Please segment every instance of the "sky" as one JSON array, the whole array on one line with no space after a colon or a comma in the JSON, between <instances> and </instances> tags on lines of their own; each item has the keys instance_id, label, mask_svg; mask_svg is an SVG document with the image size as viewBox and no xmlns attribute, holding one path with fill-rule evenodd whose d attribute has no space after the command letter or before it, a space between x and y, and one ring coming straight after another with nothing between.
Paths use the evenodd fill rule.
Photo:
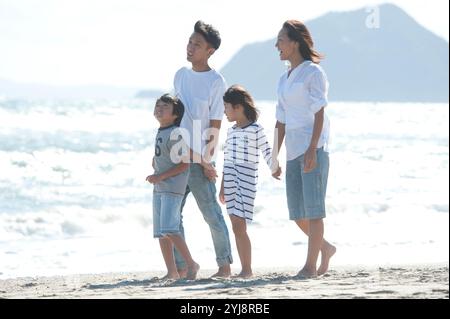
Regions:
<instances>
[{"instance_id":1,"label":"sky","mask_svg":"<svg viewBox=\"0 0 450 319\"><path fill-rule=\"evenodd\" d=\"M307 21L332 11L349 11L388 2L399 6L425 27L448 41L449 37L449 2L445 0L394 0L388 1L366 0L322 0L310 1L288 0L226 0L167 0L161 1L135 0L0 0L0 78L20 82L59 85L104 85L167 90L171 88L174 73L181 67L188 65L185 55L187 40L192 32L195 21L200 19L212 24L221 32L222 46L211 58L211 66L218 70L226 64L240 48L246 44L274 38L285 20L292 19Z\"/></svg>"}]
</instances>

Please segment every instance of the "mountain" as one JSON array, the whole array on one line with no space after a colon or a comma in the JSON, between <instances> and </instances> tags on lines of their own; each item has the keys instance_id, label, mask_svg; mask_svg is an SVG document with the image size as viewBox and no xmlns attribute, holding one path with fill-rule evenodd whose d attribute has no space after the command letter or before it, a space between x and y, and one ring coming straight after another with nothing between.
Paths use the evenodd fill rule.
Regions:
<instances>
[{"instance_id":1,"label":"mountain","mask_svg":"<svg viewBox=\"0 0 450 319\"><path fill-rule=\"evenodd\" d=\"M327 57L321 64L326 71L330 82L330 100L341 101L442 102L449 102L449 46L447 41L437 36L420 25L400 8L391 4L379 5L380 28L368 28L365 23L370 14L364 9L348 12L333 12L306 23L313 36L316 48L320 52ZM288 68L279 59L278 50L274 47L276 38L265 42L250 44L244 47L220 70L230 84L239 83L246 87L256 99L276 99L276 90L279 77ZM274 32L278 31L275 25Z\"/></svg>"},{"instance_id":2,"label":"mountain","mask_svg":"<svg viewBox=\"0 0 450 319\"><path fill-rule=\"evenodd\" d=\"M21 83L0 79L0 97L15 98L50 99L48 98L61 99L76 99L80 98L91 99L125 99L134 98L139 88L127 88L108 86L101 86L97 85L91 86L57 86L28 83Z\"/></svg>"}]
</instances>

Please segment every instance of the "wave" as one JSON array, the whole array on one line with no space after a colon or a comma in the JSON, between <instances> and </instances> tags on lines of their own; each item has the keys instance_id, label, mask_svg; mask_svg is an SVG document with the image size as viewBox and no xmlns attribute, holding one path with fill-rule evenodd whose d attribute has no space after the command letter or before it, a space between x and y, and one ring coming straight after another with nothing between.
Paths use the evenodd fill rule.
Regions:
<instances>
[{"instance_id":1,"label":"wave","mask_svg":"<svg viewBox=\"0 0 450 319\"><path fill-rule=\"evenodd\" d=\"M74 208L101 210L107 211L112 208L117 207L125 207L130 204L140 204L151 203L151 188L143 183L140 188L121 185L119 186L104 186L100 185L87 187L86 185L67 185L63 186L49 183L45 186L41 183L29 184L27 189L25 186L16 186L0 181L3 186L0 186L0 214L20 214L39 211L59 211L70 210Z\"/></svg>"},{"instance_id":2,"label":"wave","mask_svg":"<svg viewBox=\"0 0 450 319\"><path fill-rule=\"evenodd\" d=\"M104 206L100 208L76 206L55 206L51 209L47 207L42 210L36 207L33 211L25 212L18 214L0 213L0 242L8 243L12 240L17 240L42 239L51 240L85 236L95 237L108 236L114 236L114 234L121 230L125 233L138 231L145 232L150 232L152 223L151 204L151 198L144 201L136 201L132 202L127 205L116 205Z\"/></svg>"},{"instance_id":3,"label":"wave","mask_svg":"<svg viewBox=\"0 0 450 319\"><path fill-rule=\"evenodd\" d=\"M72 111L80 111L85 112L93 109L100 110L124 109L124 108L132 110L147 109L154 105L154 99L139 99L117 100L97 99L75 100L62 100L54 99L50 100L46 99L0 99L0 109L2 109L18 113L26 113L36 111L48 110L57 114L64 115Z\"/></svg>"},{"instance_id":4,"label":"wave","mask_svg":"<svg viewBox=\"0 0 450 319\"><path fill-rule=\"evenodd\" d=\"M117 252L119 245L133 251L139 242L134 242L127 248L127 239L141 233L141 246L146 248L151 241L152 211L152 188L144 179L152 171L153 141L158 126L148 102L107 102L84 101L74 102L0 100L0 241L2 250L12 253L0 259L1 272L9 273L9 265L15 264L20 271L24 261L33 260L33 270L37 260L47 261L42 265L53 267L56 260L65 266L72 262L66 255L68 242L73 242L72 250L79 255L83 264L105 253L95 245L103 238L112 256L108 263L120 264L125 258ZM330 155L331 161L327 202L326 237L341 248L338 258L346 261L360 257L353 249L372 253L372 248L377 247L379 254L373 254L374 265L382 255L386 258L400 258L406 242L411 249L410 255L420 259L424 254L441 259L448 255L448 108L434 106L372 105L350 103L329 105L329 113L334 134ZM301 250L306 239L288 219L284 181L274 181L265 165L261 163L254 223L250 225L255 244L255 258L280 253L282 263L289 261L280 245ZM191 195L183 214L187 236L200 256L210 254L207 260L215 261L209 230ZM273 136L274 104L258 103L262 112L260 121L269 136ZM391 255L384 255L390 246L399 246ZM285 169L284 149L279 159ZM217 165L220 174L223 158L218 158ZM79 245L78 238L83 238L84 247ZM161 260L152 255L147 260ZM446 253L435 248L446 247ZM143 264L140 258L135 264Z\"/></svg>"},{"instance_id":5,"label":"wave","mask_svg":"<svg viewBox=\"0 0 450 319\"><path fill-rule=\"evenodd\" d=\"M141 131L130 134L124 133L96 133L81 131L70 131L58 130L54 132L49 132L35 131L24 129L15 129L4 133L0 133L0 151L11 152L16 151L28 153L50 149L56 149L73 152L84 153L95 153L104 152L113 153L131 151L140 151L154 145L150 137L154 135L149 131Z\"/></svg>"}]
</instances>

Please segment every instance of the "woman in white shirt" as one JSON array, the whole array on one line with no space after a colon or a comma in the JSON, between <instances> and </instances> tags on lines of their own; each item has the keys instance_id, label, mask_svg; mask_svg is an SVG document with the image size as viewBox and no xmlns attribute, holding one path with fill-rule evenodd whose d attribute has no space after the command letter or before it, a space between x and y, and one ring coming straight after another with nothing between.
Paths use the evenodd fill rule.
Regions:
<instances>
[{"instance_id":1,"label":"woman in white shirt","mask_svg":"<svg viewBox=\"0 0 450 319\"><path fill-rule=\"evenodd\" d=\"M278 155L277 151L281 148L284 138L286 138L287 167L286 172L286 190L290 219L294 221L309 238L307 259L305 265L298 273L298 277L309 278L324 274L328 269L329 260L336 253L336 248L323 238L324 230L323 219L326 215L325 208L325 199L329 166L327 147L329 132L329 121L324 110L327 105L328 82L325 72L319 65L322 56L314 50L313 41L309 31L301 21L289 20L284 23L278 35L276 46L280 53L280 59L290 62L291 67L279 80L278 91L277 120L276 129L278 133L278 145L274 145L274 156ZM318 269L316 265L319 253L321 253L321 263Z\"/></svg>"}]
</instances>

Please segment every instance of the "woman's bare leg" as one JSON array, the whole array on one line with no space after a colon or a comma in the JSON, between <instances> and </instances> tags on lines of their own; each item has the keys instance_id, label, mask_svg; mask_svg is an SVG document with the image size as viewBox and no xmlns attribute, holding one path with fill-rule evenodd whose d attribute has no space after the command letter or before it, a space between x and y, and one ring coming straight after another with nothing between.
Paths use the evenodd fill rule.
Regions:
<instances>
[{"instance_id":1,"label":"woman's bare leg","mask_svg":"<svg viewBox=\"0 0 450 319\"><path fill-rule=\"evenodd\" d=\"M336 252L336 247L328 242L327 240L323 239L322 245L320 250L321 254L321 263L317 271L317 275L322 275L327 272L329 266L329 262L331 258ZM298 220L296 221L295 221L299 228L309 237L309 220Z\"/></svg>"}]
</instances>

